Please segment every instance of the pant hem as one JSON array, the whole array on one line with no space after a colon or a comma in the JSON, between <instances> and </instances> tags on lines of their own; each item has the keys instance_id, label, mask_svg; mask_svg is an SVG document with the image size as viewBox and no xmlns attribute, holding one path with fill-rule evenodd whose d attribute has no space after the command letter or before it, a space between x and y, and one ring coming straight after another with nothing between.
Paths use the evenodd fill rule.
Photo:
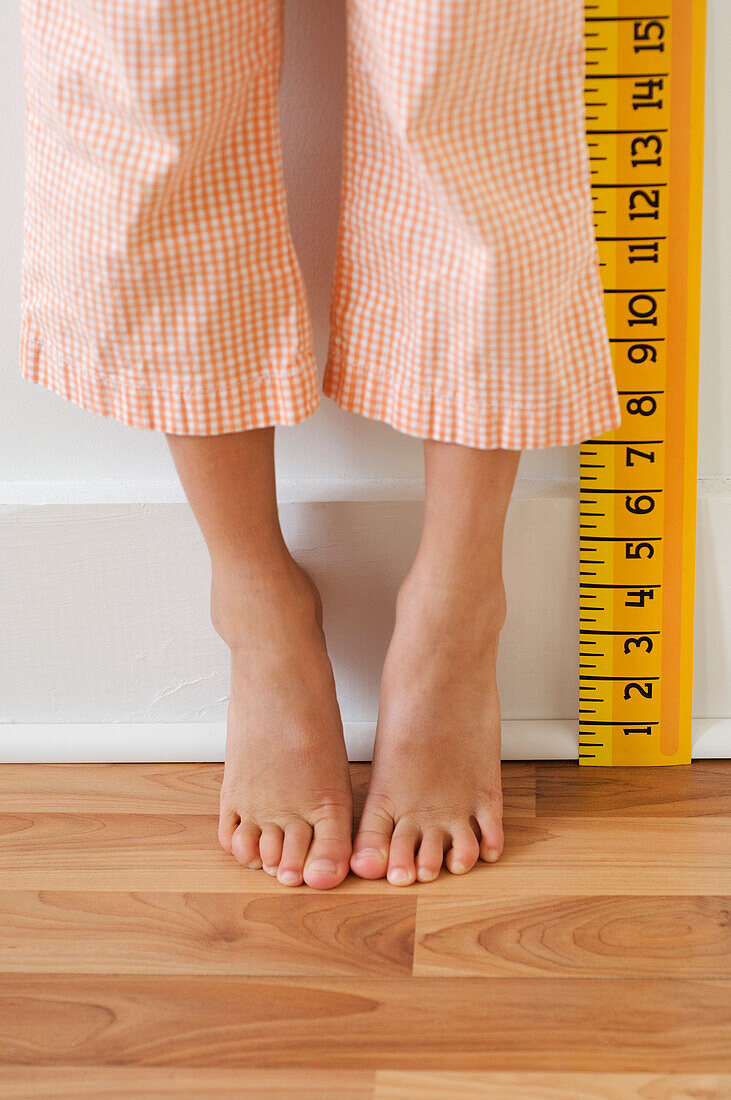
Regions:
<instances>
[{"instance_id":1,"label":"pant hem","mask_svg":"<svg viewBox=\"0 0 731 1100\"><path fill-rule=\"evenodd\" d=\"M119 420L131 426L184 435L216 435L279 425L290 425L302 421L318 408L320 401L317 383L317 366L312 350L304 350L286 371L261 371L255 374L246 373L211 387L183 389L152 386L134 379L103 374L70 357L39 331L29 316L22 315L20 340L20 373L29 381L41 385L89 412Z\"/></svg>"},{"instance_id":2,"label":"pant hem","mask_svg":"<svg viewBox=\"0 0 731 1100\"><path fill-rule=\"evenodd\" d=\"M573 407L570 399L559 396L551 408L482 405L472 396L457 390L434 393L395 379L366 365L346 352L339 352L331 340L321 391L344 410L383 422L408 435L482 449L507 449L518 450L570 445L593 439L619 427L622 414L613 373L585 390L581 408Z\"/></svg>"}]
</instances>

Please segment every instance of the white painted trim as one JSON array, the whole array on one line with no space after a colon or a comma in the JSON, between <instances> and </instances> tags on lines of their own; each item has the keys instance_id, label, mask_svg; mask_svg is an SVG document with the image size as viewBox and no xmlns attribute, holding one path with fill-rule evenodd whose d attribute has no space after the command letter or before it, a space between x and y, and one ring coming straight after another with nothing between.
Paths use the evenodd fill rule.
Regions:
<instances>
[{"instance_id":1,"label":"white painted trim","mask_svg":"<svg viewBox=\"0 0 731 1100\"><path fill-rule=\"evenodd\" d=\"M32 759L49 750L56 760L96 759L93 740L100 735L99 753L126 753L149 752L149 759L189 759L223 750L210 748L221 738L229 687L227 651L209 623L210 568L206 548L185 501L159 501L165 493L148 488L148 502L125 503L107 481L70 502L24 492L15 484L16 505L0 491L0 589L2 596L0 640L0 759L14 759L27 738ZM349 483L346 500L335 500L337 484L317 490L324 499L282 500L281 522L293 554L313 575L324 596L326 629L341 709L354 759L367 757L378 707L379 677L390 634L396 593L418 544L423 506L414 481L400 484L399 495L389 500L382 483ZM527 480L520 484L509 511L504 560L509 612L501 639L498 676L508 758L574 758L574 725L564 717L575 713L577 693L578 489L572 482ZM699 483L694 688L695 717L718 716L710 743L705 737L695 754L731 757L731 682L728 676L731 630L731 482L713 481ZM555 730L543 748L544 729ZM141 496L136 482L129 494Z\"/></svg>"},{"instance_id":2,"label":"white painted trim","mask_svg":"<svg viewBox=\"0 0 731 1100\"><path fill-rule=\"evenodd\" d=\"M186 498L178 479L85 479L77 481L0 481L0 507L70 504L115 504L184 503ZM350 479L278 479L277 494L280 503L347 501L370 501L421 500L424 494L424 484L421 478L390 478ZM569 497L578 499L578 480L522 477L516 483L511 497L515 500L551 497ZM699 498L731 495L731 478L706 478L698 481Z\"/></svg>"},{"instance_id":3,"label":"white painted trim","mask_svg":"<svg viewBox=\"0 0 731 1100\"><path fill-rule=\"evenodd\" d=\"M223 761L225 739L225 723L126 723L0 724L0 763L195 762ZM577 760L577 723L573 721L536 721L511 720L502 722L502 760ZM695 719L693 723L693 759L731 758L731 718L721 719ZM350 761L371 760L375 722L351 723L343 726Z\"/></svg>"},{"instance_id":4,"label":"white painted trim","mask_svg":"<svg viewBox=\"0 0 731 1100\"><path fill-rule=\"evenodd\" d=\"M9 506L76 504L156 504L185 503L186 499L181 485L177 479L91 479L80 481L0 481L0 507ZM305 480L279 479L277 485L277 495L280 503L347 501L417 500L424 497L423 479L400 478L384 479L311 479Z\"/></svg>"}]
</instances>

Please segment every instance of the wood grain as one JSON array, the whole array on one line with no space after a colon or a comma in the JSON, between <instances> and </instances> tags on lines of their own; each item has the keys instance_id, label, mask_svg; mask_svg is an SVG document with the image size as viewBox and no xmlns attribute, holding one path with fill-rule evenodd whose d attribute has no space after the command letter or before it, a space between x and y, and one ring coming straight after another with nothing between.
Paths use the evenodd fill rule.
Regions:
<instances>
[{"instance_id":1,"label":"wood grain","mask_svg":"<svg viewBox=\"0 0 731 1100\"><path fill-rule=\"evenodd\" d=\"M176 1100L189 1097L201 1100L210 1096L218 1100L240 1100L245 1097L255 1100L373 1100L376 1073L369 1071L307 1069L306 1076L299 1070L281 1070L269 1068L264 1070L159 1068L142 1068L125 1066L73 1068L55 1066L46 1068L31 1067L0 1068L0 1095L18 1100L46 1100L50 1097L75 1099L91 1097L106 1100L126 1100L130 1097L143 1097L147 1100Z\"/></svg>"},{"instance_id":2,"label":"wood grain","mask_svg":"<svg viewBox=\"0 0 731 1100\"><path fill-rule=\"evenodd\" d=\"M134 813L151 814L216 814L224 764L212 763L169 763L123 764L96 763L92 764L3 764L0 768L0 804L6 812Z\"/></svg>"},{"instance_id":3,"label":"wood grain","mask_svg":"<svg viewBox=\"0 0 731 1100\"><path fill-rule=\"evenodd\" d=\"M334 891L289 890L261 872L243 869L220 849L215 835L220 765L16 765L0 768L0 1097L241 1097L350 1100L429 1100L478 1097L526 1100L719 1099L731 1096L731 894L730 763L710 762L683 769L579 769L577 765L504 763L506 850L500 862L403 890L350 877ZM369 766L354 765L356 808L363 802Z\"/></svg>"},{"instance_id":4,"label":"wood grain","mask_svg":"<svg viewBox=\"0 0 731 1100\"><path fill-rule=\"evenodd\" d=\"M505 978L434 978L334 980L112 976L88 977L30 975L0 978L0 1064L185 1066L189 1067L304 1068L326 1068L475 1070L486 1069L579 1070L641 1072L731 1071L731 982Z\"/></svg>"},{"instance_id":5,"label":"wood grain","mask_svg":"<svg viewBox=\"0 0 731 1100\"><path fill-rule=\"evenodd\" d=\"M675 819L711 815L727 815L731 809L731 770L726 761L695 761L692 765L665 768L661 782L648 782L642 768L621 767L578 769L575 764L560 762L539 763L535 765L536 816L569 816L669 816Z\"/></svg>"},{"instance_id":6,"label":"wood grain","mask_svg":"<svg viewBox=\"0 0 731 1100\"><path fill-rule=\"evenodd\" d=\"M67 812L216 815L224 765L218 763L128 764L103 764L5 764L0 766L0 804L5 812ZM532 763L506 761L501 764L505 815L513 817L535 817L535 769ZM356 821L360 817L370 772L368 763L351 763L350 768L354 797Z\"/></svg>"},{"instance_id":7,"label":"wood grain","mask_svg":"<svg viewBox=\"0 0 731 1100\"><path fill-rule=\"evenodd\" d=\"M50 1098L99 1098L105 1100L125 1100L129 1097L143 1097L152 1100L172 1100L179 1097L214 1097L218 1100L241 1100L242 1096L265 1100L456 1100L605 1100L727 1100L731 1092L731 1074L641 1074L560 1072L450 1072L317 1070L309 1069L305 1075L299 1070L194 1069L116 1066L81 1068L0 1068L0 1095L18 1100L46 1100Z\"/></svg>"},{"instance_id":8,"label":"wood grain","mask_svg":"<svg viewBox=\"0 0 731 1100\"><path fill-rule=\"evenodd\" d=\"M456 1096L464 1100L564 1100L727 1100L731 1093L731 1076L704 1074L631 1074L498 1072L492 1073L412 1073L401 1071L379 1071L376 1075L375 1100L455 1100Z\"/></svg>"},{"instance_id":9,"label":"wood grain","mask_svg":"<svg viewBox=\"0 0 731 1100\"><path fill-rule=\"evenodd\" d=\"M452 901L419 897L414 965L414 974L502 976L676 978L704 979L731 978L731 901L728 897L646 896L567 897L502 901Z\"/></svg>"},{"instance_id":10,"label":"wood grain","mask_svg":"<svg viewBox=\"0 0 731 1100\"><path fill-rule=\"evenodd\" d=\"M459 889L480 898L487 889L529 895L555 891L559 882L571 893L623 893L628 892L710 894L731 893L731 821L727 818L518 818L505 821L506 849L496 865L481 864L464 879ZM0 814L0 864L4 889L186 890L193 884L197 890L281 893L287 889L261 872L242 868L217 846L215 816L178 814L42 813ZM455 881L447 872L422 888L430 894L454 895ZM342 889L382 895L384 883L351 879Z\"/></svg>"},{"instance_id":11,"label":"wood grain","mask_svg":"<svg viewBox=\"0 0 731 1100\"><path fill-rule=\"evenodd\" d=\"M325 893L314 890L292 894L138 893L103 891L0 892L0 972L72 973L174 974L307 975L394 976L412 973L416 898L412 895L361 898L336 891Z\"/></svg>"}]
</instances>

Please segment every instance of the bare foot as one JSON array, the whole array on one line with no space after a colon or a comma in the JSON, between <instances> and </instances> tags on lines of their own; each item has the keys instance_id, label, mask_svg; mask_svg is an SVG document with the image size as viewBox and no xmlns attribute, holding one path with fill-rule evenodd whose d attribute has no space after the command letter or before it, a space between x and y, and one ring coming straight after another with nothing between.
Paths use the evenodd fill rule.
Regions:
<instances>
[{"instance_id":1,"label":"bare foot","mask_svg":"<svg viewBox=\"0 0 731 1100\"><path fill-rule=\"evenodd\" d=\"M231 689L228 712L225 771L221 790L219 841L245 867L262 868L285 885L307 884L320 889L333 888L347 876L352 834L352 799L349 771L333 677L322 628L322 612L319 592L306 574L285 551L264 561L247 564L245 576L228 573L225 580L214 578L211 603L213 624L231 649Z\"/></svg>"},{"instance_id":2,"label":"bare foot","mask_svg":"<svg viewBox=\"0 0 731 1100\"><path fill-rule=\"evenodd\" d=\"M481 587L479 578L451 577L448 570L433 571L417 563L403 584L397 602L396 624L383 669L378 724L370 783L351 861L353 872L364 878L386 877L394 886L435 880L444 861L451 872L459 875L471 869L480 858L491 863L498 859L503 847L500 765L500 712L495 673L499 634L505 618L505 595L502 583L488 591Z\"/></svg>"}]
</instances>

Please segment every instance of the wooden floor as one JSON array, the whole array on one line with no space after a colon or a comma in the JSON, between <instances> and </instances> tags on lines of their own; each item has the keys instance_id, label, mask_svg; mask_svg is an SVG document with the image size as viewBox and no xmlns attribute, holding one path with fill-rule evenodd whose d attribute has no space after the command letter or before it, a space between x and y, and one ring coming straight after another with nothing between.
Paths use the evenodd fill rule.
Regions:
<instances>
[{"instance_id":1,"label":"wooden floor","mask_svg":"<svg viewBox=\"0 0 731 1100\"><path fill-rule=\"evenodd\" d=\"M248 1097L341 1100L607 1098L731 1098L731 839L731 762L699 762L688 768L596 769L567 764L504 764L506 849L501 862L406 889L351 879L333 892L283 888L262 873L242 869L216 846L216 812L220 765L5 765L0 773L0 1097ZM352 768L360 802L367 777L367 765Z\"/></svg>"}]
</instances>

